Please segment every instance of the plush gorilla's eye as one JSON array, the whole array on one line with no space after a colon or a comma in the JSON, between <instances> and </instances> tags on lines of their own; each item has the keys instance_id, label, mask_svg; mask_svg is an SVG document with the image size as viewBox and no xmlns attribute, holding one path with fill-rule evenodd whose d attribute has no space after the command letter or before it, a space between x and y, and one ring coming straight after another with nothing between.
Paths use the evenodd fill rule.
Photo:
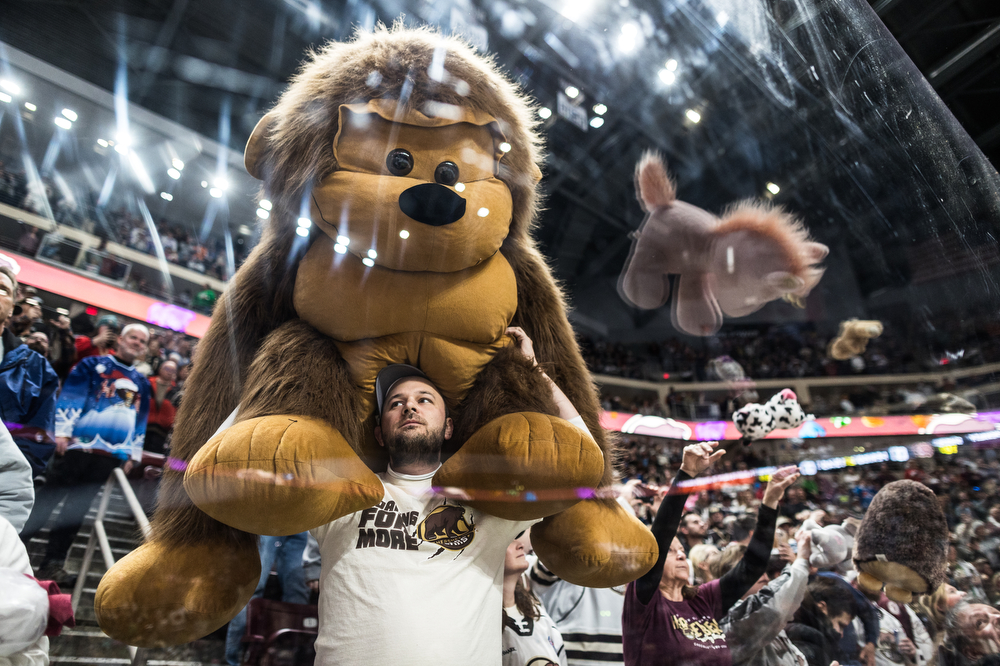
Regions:
<instances>
[{"instance_id":1,"label":"plush gorilla's eye","mask_svg":"<svg viewBox=\"0 0 1000 666\"><path fill-rule=\"evenodd\" d=\"M454 184L458 181L459 175L459 169L457 165L450 161L446 161L439 164L435 170L435 181L440 184L449 186Z\"/></svg>"},{"instance_id":2,"label":"plush gorilla's eye","mask_svg":"<svg viewBox=\"0 0 1000 666\"><path fill-rule=\"evenodd\" d=\"M386 161L386 165L390 173L396 176L405 176L410 173L414 165L413 157L410 152L404 149L394 149L388 155Z\"/></svg>"}]
</instances>

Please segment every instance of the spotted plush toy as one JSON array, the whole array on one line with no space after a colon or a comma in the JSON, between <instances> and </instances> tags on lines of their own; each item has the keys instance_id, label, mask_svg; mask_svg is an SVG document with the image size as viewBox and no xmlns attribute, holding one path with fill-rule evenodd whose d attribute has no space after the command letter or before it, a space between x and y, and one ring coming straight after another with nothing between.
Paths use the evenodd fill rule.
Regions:
<instances>
[{"instance_id":1,"label":"spotted plush toy","mask_svg":"<svg viewBox=\"0 0 1000 666\"><path fill-rule=\"evenodd\" d=\"M739 431L743 436L743 441L746 446L752 441L762 439L775 429L785 429L796 428L804 422L806 417L804 412L798 402L796 394L790 389L785 389L771 397L765 404L751 403L744 406L733 414L733 421Z\"/></svg>"}]
</instances>

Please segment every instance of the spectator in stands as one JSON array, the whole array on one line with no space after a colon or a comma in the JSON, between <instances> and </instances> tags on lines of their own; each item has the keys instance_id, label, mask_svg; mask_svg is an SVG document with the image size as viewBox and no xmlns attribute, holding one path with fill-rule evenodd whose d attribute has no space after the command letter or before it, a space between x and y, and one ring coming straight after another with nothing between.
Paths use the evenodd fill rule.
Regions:
<instances>
[{"instance_id":1,"label":"spectator in stands","mask_svg":"<svg viewBox=\"0 0 1000 666\"><path fill-rule=\"evenodd\" d=\"M624 659L626 664L659 663L669 654L672 663L684 665L727 666L731 663L730 654L718 622L740 598L765 572L770 555L778 504L786 488L799 477L795 468L783 468L773 474L765 490L754 538L744 557L726 576L696 588L688 585L688 569L683 547L675 536L688 495L678 489L677 484L704 472L723 455L724 451L712 452L717 443L696 443L685 447L681 467L673 482L672 490L662 502L651 527L659 547L659 558L648 573L628 585L623 614Z\"/></svg>"},{"instance_id":2,"label":"spectator in stands","mask_svg":"<svg viewBox=\"0 0 1000 666\"><path fill-rule=\"evenodd\" d=\"M8 323L13 334L19 338L31 332L33 326L42 320L42 300L35 296L21 299L14 307L13 314Z\"/></svg>"},{"instance_id":3,"label":"spectator in stands","mask_svg":"<svg viewBox=\"0 0 1000 666\"><path fill-rule=\"evenodd\" d=\"M839 644L844 628L854 619L854 598L850 590L843 587L832 579L819 577L809 583L807 592L791 623L784 630L797 649L805 655L809 666L829 666L841 657Z\"/></svg>"},{"instance_id":4,"label":"spectator in stands","mask_svg":"<svg viewBox=\"0 0 1000 666\"><path fill-rule=\"evenodd\" d=\"M0 511L0 584L3 588L3 595L0 599L0 664L7 666L47 666L49 662L49 640L45 633L48 618L49 603L45 591L31 578L32 572L27 550L17 537L17 531L6 516Z\"/></svg>"},{"instance_id":5,"label":"spectator in stands","mask_svg":"<svg viewBox=\"0 0 1000 666\"><path fill-rule=\"evenodd\" d=\"M60 380L64 381L76 361L77 350L68 311L60 309L57 313L57 318L49 320L46 332L49 340L49 345L47 358Z\"/></svg>"},{"instance_id":6,"label":"spectator in stands","mask_svg":"<svg viewBox=\"0 0 1000 666\"><path fill-rule=\"evenodd\" d=\"M936 656L945 639L946 618L949 612L963 600L966 594L945 582L933 594L923 595L917 598L914 603L915 610L931 639L934 648L934 652ZM930 662L929 666L935 666L936 659Z\"/></svg>"},{"instance_id":7,"label":"spectator in stands","mask_svg":"<svg viewBox=\"0 0 1000 666\"><path fill-rule=\"evenodd\" d=\"M144 449L156 453L164 453L166 443L172 430L176 409L173 403L176 388L177 365L172 359L161 363L157 376L149 378L151 388L149 412Z\"/></svg>"},{"instance_id":8,"label":"spectator in stands","mask_svg":"<svg viewBox=\"0 0 1000 666\"><path fill-rule=\"evenodd\" d=\"M730 647L734 666L749 664L756 666L800 666L805 658L783 630L801 603L805 593L809 575L809 558L811 554L811 536L804 532L798 542L798 552L794 561L783 573L773 580L764 575L725 616L720 623ZM719 574L724 575L736 564L743 546L728 547L720 559Z\"/></svg>"},{"instance_id":9,"label":"spectator in stands","mask_svg":"<svg viewBox=\"0 0 1000 666\"><path fill-rule=\"evenodd\" d=\"M282 594L281 601L289 603L306 604L309 600L309 593L303 563L303 558L309 536L307 532L283 537L260 536L259 547L261 562L261 577L252 598L259 598L263 595L266 584L273 567L276 571L281 585ZM246 630L247 620L247 610L245 606L230 623L227 630L225 654L227 665L238 666L242 663L242 639Z\"/></svg>"},{"instance_id":10,"label":"spectator in stands","mask_svg":"<svg viewBox=\"0 0 1000 666\"><path fill-rule=\"evenodd\" d=\"M47 358L49 347L49 342L48 337L43 331L36 331L27 334L23 339L24 344L30 349L42 356Z\"/></svg>"},{"instance_id":11,"label":"spectator in stands","mask_svg":"<svg viewBox=\"0 0 1000 666\"><path fill-rule=\"evenodd\" d=\"M736 518L732 524L730 531L731 535L730 544L738 544L748 546L753 536L758 521L751 515L744 515Z\"/></svg>"},{"instance_id":12,"label":"spectator in stands","mask_svg":"<svg viewBox=\"0 0 1000 666\"><path fill-rule=\"evenodd\" d=\"M691 566L691 574L690 583L693 585L700 585L711 581L719 577L712 572L713 563L718 562L721 551L715 545L709 544L700 544L691 548L688 554L689 562Z\"/></svg>"},{"instance_id":13,"label":"spectator in stands","mask_svg":"<svg viewBox=\"0 0 1000 666\"><path fill-rule=\"evenodd\" d=\"M146 378L136 371L133 364L146 350L148 331L144 325L132 324L124 328L118 339L116 354L89 357L79 362L70 373L58 402L56 418L56 455L52 457L46 470L46 482L37 492L36 504L21 537L26 544L46 523L60 501L67 499L50 532L47 550L38 577L69 585L74 579L62 569L65 557L91 503L114 468L121 465L126 473L141 460L149 405L150 386Z\"/></svg>"},{"instance_id":14,"label":"spectator in stands","mask_svg":"<svg viewBox=\"0 0 1000 666\"><path fill-rule=\"evenodd\" d=\"M685 554L689 556L691 548L695 546L707 543L711 544L707 537L707 526L699 513L695 512L689 512L683 517L678 532L678 538L685 550Z\"/></svg>"},{"instance_id":15,"label":"spectator in stands","mask_svg":"<svg viewBox=\"0 0 1000 666\"><path fill-rule=\"evenodd\" d=\"M202 290L195 295L192 301L191 307L196 311L210 316L218 295L216 291L212 288L210 284L205 283Z\"/></svg>"},{"instance_id":16,"label":"spectator in stands","mask_svg":"<svg viewBox=\"0 0 1000 666\"><path fill-rule=\"evenodd\" d=\"M0 421L0 515L12 524L16 532L23 528L31 512L34 501L34 489L32 469L4 425Z\"/></svg>"},{"instance_id":17,"label":"spectator in stands","mask_svg":"<svg viewBox=\"0 0 1000 666\"><path fill-rule=\"evenodd\" d=\"M30 349L5 326L13 310L13 297L17 288L17 280L12 270L6 265L0 265L0 326L4 326L0 342L3 357L0 361L0 415L32 469L34 477L41 476L55 448L53 437L58 378L45 357Z\"/></svg>"},{"instance_id":18,"label":"spectator in stands","mask_svg":"<svg viewBox=\"0 0 1000 666\"><path fill-rule=\"evenodd\" d=\"M528 570L529 564L526 557L530 544L526 533L522 533L508 546L505 556L503 578L503 627L502 666L535 666L541 664L557 664L567 666L567 655L561 632L538 599L526 588L522 574Z\"/></svg>"},{"instance_id":19,"label":"spectator in stands","mask_svg":"<svg viewBox=\"0 0 1000 666\"><path fill-rule=\"evenodd\" d=\"M115 343L121 330L121 325L116 315L106 315L98 319L96 325L96 333L91 337L80 335L76 337L77 362L91 356L102 356L113 352Z\"/></svg>"},{"instance_id":20,"label":"spectator in stands","mask_svg":"<svg viewBox=\"0 0 1000 666\"><path fill-rule=\"evenodd\" d=\"M25 228L18 242L17 252L33 257L37 251L41 241L41 239L38 228L32 225L25 225Z\"/></svg>"},{"instance_id":21,"label":"spectator in stands","mask_svg":"<svg viewBox=\"0 0 1000 666\"><path fill-rule=\"evenodd\" d=\"M949 666L963 666L981 662L986 657L1000 653L1000 611L986 604L963 602L956 605L946 616L946 632L943 650L941 654L943 663Z\"/></svg>"}]
</instances>

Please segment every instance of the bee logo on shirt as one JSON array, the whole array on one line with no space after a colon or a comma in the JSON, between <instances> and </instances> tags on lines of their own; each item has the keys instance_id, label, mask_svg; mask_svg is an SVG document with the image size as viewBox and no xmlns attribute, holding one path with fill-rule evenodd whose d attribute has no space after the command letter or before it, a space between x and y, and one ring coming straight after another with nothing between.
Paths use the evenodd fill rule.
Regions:
<instances>
[{"instance_id":1,"label":"bee logo on shirt","mask_svg":"<svg viewBox=\"0 0 1000 666\"><path fill-rule=\"evenodd\" d=\"M417 527L416 534L419 539L436 544L440 548L429 560L438 555L445 550L454 551L461 551L471 543L475 536L475 526L473 518L468 509L459 505L451 505L445 504L434 509Z\"/></svg>"}]
</instances>

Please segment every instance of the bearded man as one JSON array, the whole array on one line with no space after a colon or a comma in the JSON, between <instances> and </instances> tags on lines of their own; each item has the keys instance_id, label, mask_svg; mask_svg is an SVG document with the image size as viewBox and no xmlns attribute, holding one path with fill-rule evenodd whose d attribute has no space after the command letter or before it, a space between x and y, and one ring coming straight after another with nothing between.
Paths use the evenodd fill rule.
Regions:
<instances>
[{"instance_id":1,"label":"bearded man","mask_svg":"<svg viewBox=\"0 0 1000 666\"><path fill-rule=\"evenodd\" d=\"M385 490L383 502L314 529L322 560L316 664L399 663L437 665L441 663L501 664L502 584L507 545L532 523L505 520L491 516L435 492L430 481L441 464L442 445L453 436L454 425L440 393L419 368L399 364L385 367L377 377L375 390L379 420L373 434L390 456L387 471L379 474ZM556 384L549 382L561 417L585 429L582 419ZM507 329L529 358L533 358L531 342L520 328Z\"/></svg>"}]
</instances>

